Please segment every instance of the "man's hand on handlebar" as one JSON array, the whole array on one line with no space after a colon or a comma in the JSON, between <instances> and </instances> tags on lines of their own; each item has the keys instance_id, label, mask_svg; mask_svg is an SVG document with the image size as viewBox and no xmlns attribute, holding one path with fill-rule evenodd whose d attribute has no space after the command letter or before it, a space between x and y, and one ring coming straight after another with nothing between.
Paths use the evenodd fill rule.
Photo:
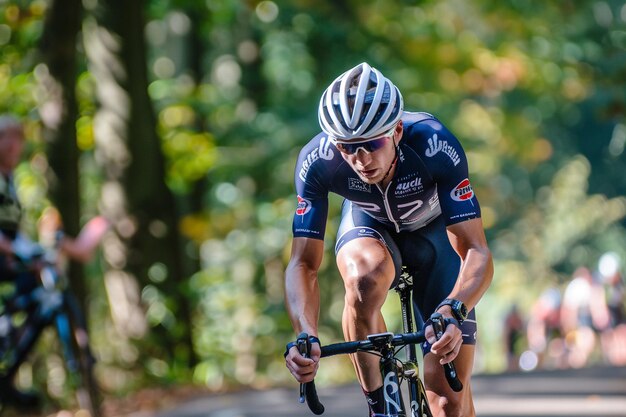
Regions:
<instances>
[{"instance_id":1,"label":"man's hand on handlebar","mask_svg":"<svg viewBox=\"0 0 626 417\"><path fill-rule=\"evenodd\" d=\"M444 321L445 331L437 333L431 321L433 316L437 315L442 316L438 313L434 313L430 320L427 322L424 330L426 339L431 346L430 352L440 357L440 364L444 365L453 361L458 354L462 345L462 332L460 329L458 321L453 318L446 317Z\"/></svg>"},{"instance_id":2,"label":"man's hand on handlebar","mask_svg":"<svg viewBox=\"0 0 626 417\"><path fill-rule=\"evenodd\" d=\"M311 341L311 348L310 357L308 358L303 357L299 352L297 347L294 343L289 345L285 357L286 366L294 377L299 383L305 383L313 381L317 372L321 355L321 348L319 342Z\"/></svg>"}]
</instances>

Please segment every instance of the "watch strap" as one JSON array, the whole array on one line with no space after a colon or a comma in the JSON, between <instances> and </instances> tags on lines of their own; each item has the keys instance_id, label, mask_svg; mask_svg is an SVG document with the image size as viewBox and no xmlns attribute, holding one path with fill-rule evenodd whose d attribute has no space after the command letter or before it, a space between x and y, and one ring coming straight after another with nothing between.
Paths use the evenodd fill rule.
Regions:
<instances>
[{"instance_id":1,"label":"watch strap","mask_svg":"<svg viewBox=\"0 0 626 417\"><path fill-rule=\"evenodd\" d=\"M466 305L461 301L456 299L446 298L436 307L435 312L441 307L447 305L451 307L452 314L454 315L457 320L461 323L467 318L468 311ZM465 312L464 313L459 309L464 308Z\"/></svg>"}]
</instances>

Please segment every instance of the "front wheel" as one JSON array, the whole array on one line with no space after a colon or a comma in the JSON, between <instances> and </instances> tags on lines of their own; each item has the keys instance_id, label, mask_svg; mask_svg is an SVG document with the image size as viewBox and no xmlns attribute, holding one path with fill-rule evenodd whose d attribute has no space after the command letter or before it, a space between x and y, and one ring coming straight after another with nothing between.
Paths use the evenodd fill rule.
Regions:
<instances>
[{"instance_id":1,"label":"front wheel","mask_svg":"<svg viewBox=\"0 0 626 417\"><path fill-rule=\"evenodd\" d=\"M56 326L64 356L69 388L74 391L78 406L82 410L89 412L90 417L102 417L100 406L100 394L94 374L94 369L95 361L91 352L88 341L88 335L85 326L78 324L78 320L73 317L72 321L67 314L63 312L56 316Z\"/></svg>"}]
</instances>

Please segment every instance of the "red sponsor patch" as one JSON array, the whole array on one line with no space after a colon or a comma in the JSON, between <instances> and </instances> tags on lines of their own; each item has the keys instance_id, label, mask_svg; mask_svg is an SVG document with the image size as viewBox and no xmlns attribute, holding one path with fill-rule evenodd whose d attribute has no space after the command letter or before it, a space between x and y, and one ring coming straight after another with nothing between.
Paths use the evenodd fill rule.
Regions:
<instances>
[{"instance_id":1,"label":"red sponsor patch","mask_svg":"<svg viewBox=\"0 0 626 417\"><path fill-rule=\"evenodd\" d=\"M309 212L311 208L311 204L309 200L303 198L298 195L297 197L298 201L296 212L297 215L304 215Z\"/></svg>"},{"instance_id":2,"label":"red sponsor patch","mask_svg":"<svg viewBox=\"0 0 626 417\"><path fill-rule=\"evenodd\" d=\"M473 189L468 178L467 178L462 181L450 192L450 196L451 196L453 200L460 202L470 200L474 195Z\"/></svg>"}]
</instances>

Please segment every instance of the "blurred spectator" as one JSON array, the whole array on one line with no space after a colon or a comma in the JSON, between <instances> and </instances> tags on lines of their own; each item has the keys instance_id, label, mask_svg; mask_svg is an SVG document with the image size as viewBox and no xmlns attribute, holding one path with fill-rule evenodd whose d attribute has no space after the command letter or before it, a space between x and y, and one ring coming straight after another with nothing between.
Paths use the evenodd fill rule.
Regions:
<instances>
[{"instance_id":1,"label":"blurred spectator","mask_svg":"<svg viewBox=\"0 0 626 417\"><path fill-rule=\"evenodd\" d=\"M561 321L566 340L567 356L568 365L575 368L580 368L587 364L596 346L596 334L607 328L609 323L609 315L605 300L603 288L594 278L590 270L585 267L580 267L573 273L573 278L565 290L561 310Z\"/></svg>"},{"instance_id":2,"label":"blurred spectator","mask_svg":"<svg viewBox=\"0 0 626 417\"><path fill-rule=\"evenodd\" d=\"M613 365L620 366L626 365L626 317L624 304L626 300L626 289L620 269L620 260L617 254L610 252L605 254L600 258L598 268L600 277L604 286L604 292L608 313L608 325L601 333L601 343L604 359L609 363Z\"/></svg>"},{"instance_id":3,"label":"blurred spectator","mask_svg":"<svg viewBox=\"0 0 626 417\"><path fill-rule=\"evenodd\" d=\"M0 348L5 349L11 342L11 319L5 311L6 304L12 304L16 298L28 294L39 285L37 263L21 267L15 255L36 246L30 239L20 232L22 211L15 185L13 174L21 159L25 140L22 123L12 115L0 115L0 282L11 282L15 289L12 295L0 301ZM55 209L50 209L43 217L40 223L40 232L49 239L52 235L51 246L58 244L59 253L81 262L89 260L109 226L108 222L102 217L96 217L85 225L76 239L65 237L59 232L61 226L60 217ZM14 386L13 375L0 374L0 403L12 403L20 405L37 405L39 398L33 393L20 391Z\"/></svg>"},{"instance_id":4,"label":"blurred spectator","mask_svg":"<svg viewBox=\"0 0 626 417\"><path fill-rule=\"evenodd\" d=\"M529 351L523 353L522 368L526 370L531 370L538 366L550 368L561 368L565 366L564 359L564 340L561 328L561 303L562 299L560 290L555 287L550 287L543 291L531 308L529 320L527 326L527 336Z\"/></svg>"},{"instance_id":5,"label":"blurred spectator","mask_svg":"<svg viewBox=\"0 0 626 417\"><path fill-rule=\"evenodd\" d=\"M503 337L504 335L504 344L507 356L507 370L512 371L519 370L519 362L520 356L524 349L524 321L517 305L513 304L506 316L504 322Z\"/></svg>"}]
</instances>

